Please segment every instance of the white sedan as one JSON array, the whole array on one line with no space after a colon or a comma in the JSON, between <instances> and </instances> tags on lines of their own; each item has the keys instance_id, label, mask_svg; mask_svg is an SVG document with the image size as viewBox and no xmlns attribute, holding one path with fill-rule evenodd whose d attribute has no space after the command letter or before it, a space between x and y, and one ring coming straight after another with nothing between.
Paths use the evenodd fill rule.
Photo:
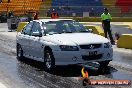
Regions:
<instances>
[{"instance_id":1,"label":"white sedan","mask_svg":"<svg viewBox=\"0 0 132 88\"><path fill-rule=\"evenodd\" d=\"M87 29L81 24L73 20L69 19L44 19L40 20L35 20L30 22L24 27L22 31L17 34L17 43L16 41L17 56L18 60L26 59L22 57L25 57L30 58L39 61L44 62L45 68L48 70L53 70L53 68L57 65L65 65L78 64L82 64L90 62L98 62L102 68L106 68L110 61L112 61L113 55L113 51L112 46L109 40L99 35L94 34L89 32L89 30Z\"/></svg>"}]
</instances>

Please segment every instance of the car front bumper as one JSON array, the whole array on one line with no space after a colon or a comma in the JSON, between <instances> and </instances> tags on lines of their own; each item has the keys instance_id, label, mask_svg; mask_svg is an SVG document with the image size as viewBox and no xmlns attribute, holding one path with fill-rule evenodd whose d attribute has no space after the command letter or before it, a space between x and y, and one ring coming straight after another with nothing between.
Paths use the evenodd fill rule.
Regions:
<instances>
[{"instance_id":1,"label":"car front bumper","mask_svg":"<svg viewBox=\"0 0 132 88\"><path fill-rule=\"evenodd\" d=\"M54 56L55 60L55 64L58 65L66 65L77 64L81 64L91 62L96 62L107 61L111 61L113 58L113 49L111 48L106 49L108 48L104 49L100 49L88 50L72 51L53 51ZM94 52L92 51L97 51L97 55L92 55L92 57L89 57L89 52Z\"/></svg>"}]
</instances>

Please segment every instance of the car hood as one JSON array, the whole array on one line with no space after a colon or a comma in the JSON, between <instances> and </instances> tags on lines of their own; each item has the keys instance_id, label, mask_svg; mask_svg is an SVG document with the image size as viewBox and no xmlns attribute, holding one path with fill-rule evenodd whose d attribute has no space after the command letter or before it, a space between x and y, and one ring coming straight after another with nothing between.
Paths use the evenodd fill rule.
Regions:
<instances>
[{"instance_id":1,"label":"car hood","mask_svg":"<svg viewBox=\"0 0 132 88\"><path fill-rule=\"evenodd\" d=\"M66 33L64 34L59 34L47 35L48 39L48 41L53 42L51 43L56 43L62 45L60 44L65 45L82 45L91 44L102 43L106 43L110 41L102 36L96 34L88 33Z\"/></svg>"}]
</instances>

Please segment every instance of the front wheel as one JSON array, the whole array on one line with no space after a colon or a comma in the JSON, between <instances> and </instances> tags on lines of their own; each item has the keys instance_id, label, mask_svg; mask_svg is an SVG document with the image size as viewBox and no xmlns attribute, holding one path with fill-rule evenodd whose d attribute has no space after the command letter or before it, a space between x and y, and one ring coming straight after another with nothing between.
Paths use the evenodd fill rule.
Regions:
<instances>
[{"instance_id":1,"label":"front wheel","mask_svg":"<svg viewBox=\"0 0 132 88\"><path fill-rule=\"evenodd\" d=\"M46 70L51 71L53 71L55 67L55 60L53 54L51 50L46 50L45 53L44 63Z\"/></svg>"}]
</instances>

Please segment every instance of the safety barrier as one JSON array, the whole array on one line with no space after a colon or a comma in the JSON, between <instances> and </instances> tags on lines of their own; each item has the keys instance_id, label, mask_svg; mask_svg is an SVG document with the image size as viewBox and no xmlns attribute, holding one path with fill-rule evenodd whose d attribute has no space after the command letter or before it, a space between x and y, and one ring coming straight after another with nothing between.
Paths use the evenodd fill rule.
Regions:
<instances>
[{"instance_id":1,"label":"safety barrier","mask_svg":"<svg viewBox=\"0 0 132 88\"><path fill-rule=\"evenodd\" d=\"M77 17L73 18L73 19L80 22L101 22L101 18L99 17L82 17L84 18L80 17ZM132 18L130 17L113 17L111 21L114 22L132 22Z\"/></svg>"},{"instance_id":2,"label":"safety barrier","mask_svg":"<svg viewBox=\"0 0 132 88\"><path fill-rule=\"evenodd\" d=\"M132 34L122 34L117 42L117 47L119 48L123 48L132 49Z\"/></svg>"},{"instance_id":3,"label":"safety barrier","mask_svg":"<svg viewBox=\"0 0 132 88\"><path fill-rule=\"evenodd\" d=\"M103 36L104 36L104 32L102 28L100 26L90 25L86 25L88 26L84 26L88 29L92 29L93 33L96 34Z\"/></svg>"},{"instance_id":4,"label":"safety barrier","mask_svg":"<svg viewBox=\"0 0 132 88\"><path fill-rule=\"evenodd\" d=\"M21 31L25 25L29 23L30 22L19 22L18 26L16 31L18 32L22 32Z\"/></svg>"},{"instance_id":5,"label":"safety barrier","mask_svg":"<svg viewBox=\"0 0 132 88\"><path fill-rule=\"evenodd\" d=\"M132 22L130 25L129 23L129 28L132 29Z\"/></svg>"}]
</instances>

